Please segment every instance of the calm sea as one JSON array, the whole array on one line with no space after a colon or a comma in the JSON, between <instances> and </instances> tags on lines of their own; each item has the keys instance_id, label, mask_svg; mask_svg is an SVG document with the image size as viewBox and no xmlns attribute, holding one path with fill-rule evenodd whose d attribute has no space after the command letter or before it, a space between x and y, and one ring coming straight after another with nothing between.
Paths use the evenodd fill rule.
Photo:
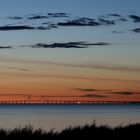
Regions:
<instances>
[{"instance_id":1,"label":"calm sea","mask_svg":"<svg viewBox=\"0 0 140 140\"><path fill-rule=\"evenodd\" d=\"M51 129L56 128L56 130L60 130L66 127L71 126L79 125L90 124L95 120L97 124L107 124L111 126L124 125L131 123L133 123L140 122L140 105L0 105L0 128L12 128L20 126L25 126L26 124L30 124L37 128L42 127L40 128Z\"/></svg>"}]
</instances>

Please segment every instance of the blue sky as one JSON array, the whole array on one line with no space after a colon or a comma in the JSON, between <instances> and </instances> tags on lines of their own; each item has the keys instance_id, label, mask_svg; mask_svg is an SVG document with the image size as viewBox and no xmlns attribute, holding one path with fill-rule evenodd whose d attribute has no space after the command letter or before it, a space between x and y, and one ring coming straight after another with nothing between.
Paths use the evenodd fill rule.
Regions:
<instances>
[{"instance_id":1,"label":"blue sky","mask_svg":"<svg viewBox=\"0 0 140 140\"><path fill-rule=\"evenodd\" d=\"M139 9L140 1L138 0L96 0L58 0L60 1L54 0L12 0L13 1L5 0L1 0L1 6L0 4L1 13L0 13L1 15L20 14L25 14L37 12L58 12L63 11L75 13L80 14L87 14L92 16L91 13L94 14L102 14L108 12L119 12L123 13L134 12L138 12L140 11Z\"/></svg>"},{"instance_id":2,"label":"blue sky","mask_svg":"<svg viewBox=\"0 0 140 140\"><path fill-rule=\"evenodd\" d=\"M103 15L111 13L117 13L126 16L130 14L138 14L139 16L140 10L139 8L140 2L139 0L103 0L68 0L58 0L60 1L52 0L14 0L10 1L6 0L1 0L0 9L1 9L0 16L3 21L2 17L13 16L18 16L23 15L34 14L52 12L64 12L72 14L73 17L77 16L82 17L96 18L97 17L101 15ZM2 32L3 35L1 35L3 40L1 43L4 45L4 44L8 45L24 44L26 40L30 43L31 41L36 40L41 41L45 41L45 36L47 36L48 40L49 41L53 41L53 37L54 35L54 40L58 41L67 40L74 40L74 38L77 40L81 40L85 39L85 40L89 41L93 40L92 35L94 35L94 31L98 35L94 36L95 40L100 41L100 38L104 40L109 40L104 37L101 36L101 34L104 35L104 33L107 33L112 30L111 27L107 29L104 30L108 30L105 32L101 29L97 28L93 28L93 30L89 29L90 28L79 30L77 31L75 37L73 35L73 30L75 30L75 28L73 28L65 30L65 28L61 28L61 30L56 30L49 31L46 33L47 31L39 32L41 31L31 32L33 31L27 33L26 31L22 31L21 37L19 37L19 32L18 32L6 33ZM116 29L117 28L121 30L129 30L134 27L133 26L133 22L129 24L117 25ZM130 36L137 41L137 37L135 36ZM112 37L112 41L114 41L114 39L111 34L110 35L109 35L111 39ZM129 39L129 33L125 34ZM83 32L88 32L85 36ZM8 23L8 20L6 20L5 23ZM64 35L69 33L69 36ZM135 27L138 27L136 23ZM8 44L7 40L9 40L9 44ZM13 21L13 23L15 22L17 21ZM14 36L12 36L13 34L14 33ZM62 36L63 39L61 39ZM61 33L61 37L60 36Z\"/></svg>"}]
</instances>

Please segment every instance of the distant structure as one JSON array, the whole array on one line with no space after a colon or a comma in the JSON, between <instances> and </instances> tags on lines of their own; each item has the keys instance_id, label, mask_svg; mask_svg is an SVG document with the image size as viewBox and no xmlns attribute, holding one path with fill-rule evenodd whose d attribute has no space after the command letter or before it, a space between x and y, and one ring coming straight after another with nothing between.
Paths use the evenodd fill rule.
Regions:
<instances>
[{"instance_id":1,"label":"distant structure","mask_svg":"<svg viewBox=\"0 0 140 140\"><path fill-rule=\"evenodd\" d=\"M97 101L93 99L95 98L88 98L76 96L53 96L39 95L23 94L0 94L0 104L140 104L140 101Z\"/></svg>"}]
</instances>

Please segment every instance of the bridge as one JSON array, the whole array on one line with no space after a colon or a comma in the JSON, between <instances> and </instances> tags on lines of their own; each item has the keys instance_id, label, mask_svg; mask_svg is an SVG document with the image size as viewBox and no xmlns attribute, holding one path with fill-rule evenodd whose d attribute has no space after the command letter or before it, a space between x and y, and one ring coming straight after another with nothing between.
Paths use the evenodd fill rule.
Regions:
<instances>
[{"instance_id":1,"label":"bridge","mask_svg":"<svg viewBox=\"0 0 140 140\"><path fill-rule=\"evenodd\" d=\"M39 95L23 94L0 94L0 104L140 104L140 101L118 101L120 100L116 101L105 101L97 100L99 101L92 99L94 98L88 98L77 96L53 96Z\"/></svg>"},{"instance_id":2,"label":"bridge","mask_svg":"<svg viewBox=\"0 0 140 140\"><path fill-rule=\"evenodd\" d=\"M72 104L70 105L75 104L140 104L140 102L132 101L70 101L72 100L68 101L63 101L65 100L61 101L57 100L51 100L53 101L46 100L42 102L40 100L36 101L38 100L34 101L30 100L32 101L30 101L23 100L19 101L0 101L0 104L59 104L57 105L64 104Z\"/></svg>"}]
</instances>

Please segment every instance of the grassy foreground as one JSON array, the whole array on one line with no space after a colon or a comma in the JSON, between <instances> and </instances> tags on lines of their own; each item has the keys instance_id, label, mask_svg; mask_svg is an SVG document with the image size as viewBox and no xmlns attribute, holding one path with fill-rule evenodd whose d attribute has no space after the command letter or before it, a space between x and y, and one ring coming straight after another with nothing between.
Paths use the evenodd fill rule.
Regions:
<instances>
[{"instance_id":1,"label":"grassy foreground","mask_svg":"<svg viewBox=\"0 0 140 140\"><path fill-rule=\"evenodd\" d=\"M74 139L96 139L101 139L126 138L136 139L140 139L140 124L133 124L126 126L120 126L113 128L103 125L105 126L96 126L96 124L91 124L93 125L78 126L74 127L70 127L65 129L60 132L52 131L54 130L46 131L42 129L33 129L33 127L29 125L22 128L17 128L10 130L0 129L0 140L7 139L28 139L26 138L35 139L43 140L60 139L65 139L65 140L69 139L73 140Z\"/></svg>"}]
</instances>

